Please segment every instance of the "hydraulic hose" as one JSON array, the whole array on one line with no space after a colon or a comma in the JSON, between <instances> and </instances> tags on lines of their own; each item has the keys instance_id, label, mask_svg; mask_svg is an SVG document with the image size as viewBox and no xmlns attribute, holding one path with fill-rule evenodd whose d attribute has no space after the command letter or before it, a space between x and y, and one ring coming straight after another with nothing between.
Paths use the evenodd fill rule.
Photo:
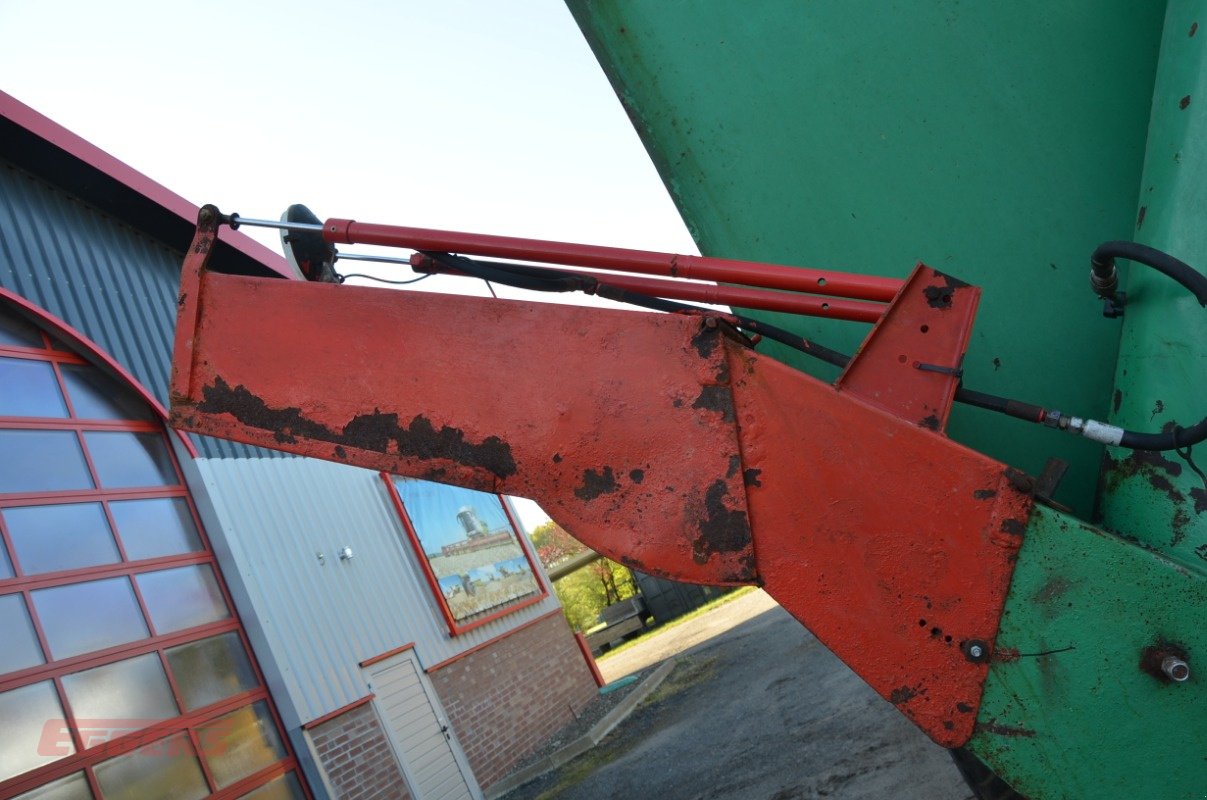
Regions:
<instances>
[{"instance_id":1,"label":"hydraulic hose","mask_svg":"<svg viewBox=\"0 0 1207 800\"><path fill-rule=\"evenodd\" d=\"M1098 246L1091 255L1091 286L1098 295L1108 300L1116 300L1118 281L1115 259L1120 258L1145 265L1169 277L1187 289L1203 307L1207 307L1207 278L1184 262L1169 254L1146 245L1128 241L1108 241ZM1131 449L1156 451L1182 449L1207 439L1207 416L1189 428L1176 427L1162 433L1143 433L1116 428L1112 426L1099 426L1109 433L1111 438L1117 437L1117 441L1108 441L1096 436L1090 437ZM1089 436L1088 427L1080 431Z\"/></svg>"}]
</instances>

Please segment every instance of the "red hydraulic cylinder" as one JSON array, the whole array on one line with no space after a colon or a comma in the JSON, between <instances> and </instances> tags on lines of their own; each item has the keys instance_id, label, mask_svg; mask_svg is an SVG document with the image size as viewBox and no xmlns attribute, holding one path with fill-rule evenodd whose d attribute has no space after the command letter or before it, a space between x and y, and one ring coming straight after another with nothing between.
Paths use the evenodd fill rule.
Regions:
<instances>
[{"instance_id":1,"label":"red hydraulic cylinder","mask_svg":"<svg viewBox=\"0 0 1207 800\"><path fill-rule=\"evenodd\" d=\"M838 272L753 262L621 248L357 222L352 220L332 218L324 223L323 238L334 244L368 244L548 263L676 277L884 302L891 301L902 285L902 280Z\"/></svg>"}]
</instances>

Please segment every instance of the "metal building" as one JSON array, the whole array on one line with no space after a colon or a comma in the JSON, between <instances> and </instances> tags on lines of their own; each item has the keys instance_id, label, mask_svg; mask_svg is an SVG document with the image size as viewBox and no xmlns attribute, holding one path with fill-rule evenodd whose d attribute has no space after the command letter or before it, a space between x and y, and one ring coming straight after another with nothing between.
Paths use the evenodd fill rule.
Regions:
<instances>
[{"instance_id":1,"label":"metal building","mask_svg":"<svg viewBox=\"0 0 1207 800\"><path fill-rule=\"evenodd\" d=\"M507 499L488 495L473 499L492 535L441 553L433 544L444 517L465 538L461 495L438 501L442 491L358 469L170 431L163 424L179 265L198 209L10 97L0 93L0 642L0 717L7 725L0 747L0 798L233 797L477 798L594 696L595 683L524 536L496 533L518 527ZM242 274L287 275L281 257L229 230L216 257L217 268Z\"/></svg>"}]
</instances>

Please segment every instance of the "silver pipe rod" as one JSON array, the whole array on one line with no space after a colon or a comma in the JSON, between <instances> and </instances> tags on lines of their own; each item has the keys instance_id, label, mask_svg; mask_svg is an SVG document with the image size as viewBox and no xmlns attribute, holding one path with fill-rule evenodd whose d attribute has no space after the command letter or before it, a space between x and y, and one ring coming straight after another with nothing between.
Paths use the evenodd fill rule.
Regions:
<instances>
[{"instance_id":1,"label":"silver pipe rod","mask_svg":"<svg viewBox=\"0 0 1207 800\"><path fill-rule=\"evenodd\" d=\"M231 228L237 228L245 225L249 226L291 230L320 232L324 230L324 223L307 223L245 218L233 212L229 216Z\"/></svg>"},{"instance_id":2,"label":"silver pipe rod","mask_svg":"<svg viewBox=\"0 0 1207 800\"><path fill-rule=\"evenodd\" d=\"M410 266L411 264L410 260L396 257L344 253L336 250L336 261L348 260L396 264Z\"/></svg>"}]
</instances>

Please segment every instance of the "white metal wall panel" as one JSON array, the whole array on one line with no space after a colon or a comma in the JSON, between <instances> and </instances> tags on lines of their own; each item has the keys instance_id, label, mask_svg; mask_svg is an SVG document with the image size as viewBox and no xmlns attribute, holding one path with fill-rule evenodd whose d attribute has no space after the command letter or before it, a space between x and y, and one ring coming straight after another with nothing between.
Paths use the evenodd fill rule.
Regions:
<instances>
[{"instance_id":1,"label":"white metal wall panel","mask_svg":"<svg viewBox=\"0 0 1207 800\"><path fill-rule=\"evenodd\" d=\"M59 317L91 339L128 370L160 402L167 405L167 388L182 254L134 228L111 217L50 184L0 159L0 285ZM202 452L211 457L281 457L285 455L199 435L194 438Z\"/></svg>"},{"instance_id":2,"label":"white metal wall panel","mask_svg":"<svg viewBox=\"0 0 1207 800\"><path fill-rule=\"evenodd\" d=\"M423 668L442 662L558 607L555 595L456 637L451 637L377 472L311 459L201 459L194 462L200 485L194 486L212 539L227 581L239 584L235 596L246 625L257 627L270 652L257 654L263 659L272 659L289 698L277 698L290 726L303 723L364 697L367 691L359 663L413 641ZM354 558L341 562L336 551L351 546Z\"/></svg>"}]
</instances>

